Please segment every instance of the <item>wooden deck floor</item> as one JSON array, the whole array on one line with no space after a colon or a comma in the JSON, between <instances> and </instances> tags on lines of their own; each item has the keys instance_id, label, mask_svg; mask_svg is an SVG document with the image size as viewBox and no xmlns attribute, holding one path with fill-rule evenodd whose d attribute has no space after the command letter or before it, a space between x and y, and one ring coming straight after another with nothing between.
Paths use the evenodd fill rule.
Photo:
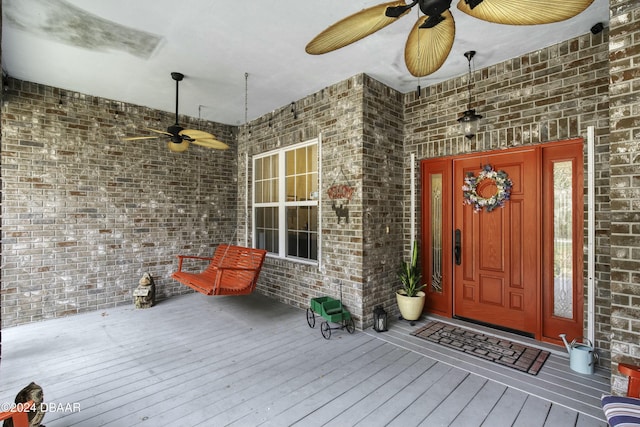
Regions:
<instances>
[{"instance_id":1,"label":"wooden deck floor","mask_svg":"<svg viewBox=\"0 0 640 427\"><path fill-rule=\"evenodd\" d=\"M597 402L602 391L608 391L608 373L585 376L568 374L568 359L554 354L536 377L458 354L409 335L416 328L396 320L388 333L334 331L330 340L323 339L319 329L320 317L314 330L308 327L303 310L296 309L256 294L244 297L208 297L192 294L165 300L149 310L134 310L133 305L10 328L2 331L2 360L0 364L0 403L9 404L21 388L33 380L44 388L46 402L53 403L56 411L47 413L43 422L49 427L76 426L292 426L521 426L606 426Z\"/></svg>"}]
</instances>

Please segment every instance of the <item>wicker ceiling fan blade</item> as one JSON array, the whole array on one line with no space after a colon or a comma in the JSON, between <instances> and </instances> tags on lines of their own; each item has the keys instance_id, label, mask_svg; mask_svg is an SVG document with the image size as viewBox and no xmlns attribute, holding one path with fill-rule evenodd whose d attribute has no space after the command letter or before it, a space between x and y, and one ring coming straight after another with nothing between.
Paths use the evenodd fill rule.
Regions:
<instances>
[{"instance_id":1,"label":"wicker ceiling fan blade","mask_svg":"<svg viewBox=\"0 0 640 427\"><path fill-rule=\"evenodd\" d=\"M212 134L204 131L192 129L185 129L178 133L180 136L184 136L191 139L195 139L216 138Z\"/></svg>"},{"instance_id":2,"label":"wicker ceiling fan blade","mask_svg":"<svg viewBox=\"0 0 640 427\"><path fill-rule=\"evenodd\" d=\"M131 137L123 138L122 140L126 141L145 140L152 139L156 139L159 137L157 136L140 136L136 137Z\"/></svg>"},{"instance_id":3,"label":"wicker ceiling fan blade","mask_svg":"<svg viewBox=\"0 0 640 427\"><path fill-rule=\"evenodd\" d=\"M223 142L220 141L213 138L199 138L189 142L194 144L202 146L208 148L222 150L228 150L229 146Z\"/></svg>"},{"instance_id":4,"label":"wicker ceiling fan blade","mask_svg":"<svg viewBox=\"0 0 640 427\"><path fill-rule=\"evenodd\" d=\"M143 136L133 137L123 138L124 141L142 140L147 139L155 139L159 137L157 135L153 135L151 136ZM168 136L172 136L172 134L168 132L154 129L150 128L142 128L145 130L159 134Z\"/></svg>"},{"instance_id":5,"label":"wicker ceiling fan blade","mask_svg":"<svg viewBox=\"0 0 640 427\"><path fill-rule=\"evenodd\" d=\"M170 136L172 136L172 134L166 131L158 130L150 128L144 128L145 130L160 134Z\"/></svg>"},{"instance_id":6,"label":"wicker ceiling fan blade","mask_svg":"<svg viewBox=\"0 0 640 427\"><path fill-rule=\"evenodd\" d=\"M457 6L459 10L469 15L482 20L494 23L512 25L534 25L558 22L569 19L579 14L592 4L593 0L564 0L560 1L538 0L482 0L473 9L466 1L474 3L478 0L460 0Z\"/></svg>"},{"instance_id":7,"label":"wicker ceiling fan blade","mask_svg":"<svg viewBox=\"0 0 640 427\"><path fill-rule=\"evenodd\" d=\"M368 8L347 17L330 26L319 34L307 44L305 51L310 54L316 55L331 52L355 42L383 28L392 23L397 21L398 17L388 17L385 13L389 7L398 7L407 6L404 1L393 1ZM399 15L402 16L411 10L408 9Z\"/></svg>"},{"instance_id":8,"label":"wicker ceiling fan blade","mask_svg":"<svg viewBox=\"0 0 640 427\"><path fill-rule=\"evenodd\" d=\"M410 33L405 48L405 62L408 69L413 76L420 77L431 74L439 69L443 64L447 58L453 45L455 36L455 23L449 9L441 15L444 19L431 28L420 28L426 21L424 17L419 18Z\"/></svg>"}]
</instances>

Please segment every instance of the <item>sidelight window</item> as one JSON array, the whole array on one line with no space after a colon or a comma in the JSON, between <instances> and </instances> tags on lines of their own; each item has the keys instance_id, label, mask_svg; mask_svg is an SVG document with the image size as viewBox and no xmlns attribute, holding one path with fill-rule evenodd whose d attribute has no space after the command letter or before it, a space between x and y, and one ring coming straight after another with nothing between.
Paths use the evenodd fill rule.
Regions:
<instances>
[{"instance_id":1,"label":"sidelight window","mask_svg":"<svg viewBox=\"0 0 640 427\"><path fill-rule=\"evenodd\" d=\"M573 205L572 182L573 173L571 161L553 162L553 283L554 294L553 307L553 315L558 317L573 318L573 264L574 243L573 238Z\"/></svg>"}]
</instances>

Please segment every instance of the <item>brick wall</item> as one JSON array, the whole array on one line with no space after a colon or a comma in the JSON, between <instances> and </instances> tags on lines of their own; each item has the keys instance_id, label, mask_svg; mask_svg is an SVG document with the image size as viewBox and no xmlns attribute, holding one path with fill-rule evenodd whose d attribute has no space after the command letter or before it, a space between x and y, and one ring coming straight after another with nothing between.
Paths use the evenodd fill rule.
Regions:
<instances>
[{"instance_id":1,"label":"brick wall","mask_svg":"<svg viewBox=\"0 0 640 427\"><path fill-rule=\"evenodd\" d=\"M405 177L404 171L410 169L409 160L403 151L404 121L403 95L370 78L366 78L364 92L363 169L362 180L364 213L362 222L364 239L363 244L364 313L368 324L372 324L373 318L372 309L377 305L382 305L389 315L398 313L394 291L400 287L397 275L403 255L403 243L406 239L408 231L403 220L403 191L408 185L403 184Z\"/></svg>"},{"instance_id":2,"label":"brick wall","mask_svg":"<svg viewBox=\"0 0 640 427\"><path fill-rule=\"evenodd\" d=\"M612 388L614 392L625 394L627 380L617 372L617 362L640 363L640 157L638 150L640 140L640 35L640 4L635 0L611 0L610 39L610 112L611 214L611 332L612 372Z\"/></svg>"},{"instance_id":3,"label":"brick wall","mask_svg":"<svg viewBox=\"0 0 640 427\"><path fill-rule=\"evenodd\" d=\"M480 132L471 142L459 134L457 128L457 119L468 106L467 75L424 88L419 97L415 91L405 94L405 153L414 152L421 159L541 143L578 137L587 138L587 126L596 126L596 254L597 258L596 275L596 345L604 359L609 359L609 267L610 250L609 159L609 91L608 32L604 31L596 35L591 33L473 72L472 105L484 117ZM483 52L477 52L476 61L482 56ZM586 209L585 205L585 244L586 240ZM585 146L585 180L587 167ZM405 197L405 210L410 201ZM585 263L585 288L587 283ZM408 176L404 182L408 185Z\"/></svg>"},{"instance_id":4,"label":"brick wall","mask_svg":"<svg viewBox=\"0 0 640 427\"><path fill-rule=\"evenodd\" d=\"M3 95L2 114L2 275L1 318L3 327L81 312L132 303L132 293L144 271L154 275L159 299L185 292L186 288L169 278L176 265L175 255L181 253L210 254L213 245L230 240L236 219L236 145L226 152L214 151L195 146L181 154L173 154L159 140L123 142L118 138L136 135L142 127L164 129L175 121L172 114L17 80L9 79ZM212 132L224 141L232 141L232 128L185 118L183 124Z\"/></svg>"},{"instance_id":5,"label":"brick wall","mask_svg":"<svg viewBox=\"0 0 640 427\"><path fill-rule=\"evenodd\" d=\"M358 327L362 327L363 274L362 255L362 179L363 75L358 75L297 101L294 115L289 104L242 127L239 137L238 148L239 158L251 165L252 156L315 138L321 135L322 169L321 205L322 261L320 267L287 260L268 257L263 268L257 291L288 304L303 308L309 307L310 298L325 295L339 298L341 291L343 302L352 315ZM331 201L327 196L327 190L335 181L341 184L347 181L355 188L352 198L345 207L349 208L349 223L343 220L339 223L336 215L331 208ZM247 177L243 166L239 171L238 190L243 205L247 185L251 186L252 170Z\"/></svg>"},{"instance_id":6,"label":"brick wall","mask_svg":"<svg viewBox=\"0 0 640 427\"><path fill-rule=\"evenodd\" d=\"M360 328L370 326L374 306L383 303L388 310L393 308L393 283L401 255L402 211L398 207L402 200L402 95L367 76L359 75L336 84L296 102L296 117L291 113L291 106L286 106L244 126L239 139L239 161L250 164L253 155L305 141L321 135L322 167L322 256L320 268L292 261L272 258L266 260L257 290L281 301L303 308L308 307L310 298L325 295L340 297ZM352 199L344 205L349 211L349 222L340 222L332 208L332 202L327 196L327 189L334 184L349 184L355 188ZM239 196L244 204L246 189L246 175L244 166L239 169Z\"/></svg>"}]
</instances>

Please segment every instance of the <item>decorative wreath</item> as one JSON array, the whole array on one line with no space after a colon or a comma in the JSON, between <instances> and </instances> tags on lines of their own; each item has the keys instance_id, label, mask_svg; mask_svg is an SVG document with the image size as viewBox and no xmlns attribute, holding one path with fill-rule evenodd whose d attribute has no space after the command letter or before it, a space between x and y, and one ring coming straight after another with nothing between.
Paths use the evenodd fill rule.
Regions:
<instances>
[{"instance_id":1,"label":"decorative wreath","mask_svg":"<svg viewBox=\"0 0 640 427\"><path fill-rule=\"evenodd\" d=\"M464 184L462 187L464 198L464 203L472 205L476 213L485 208L489 213L498 207L503 207L505 202L510 199L510 195L512 186L512 182L505 171L500 170L496 172L491 165L487 164L482 169L477 178L473 172L468 172L464 180ZM477 193L479 184L486 179L493 180L497 188L496 193L488 198L483 197Z\"/></svg>"}]
</instances>

